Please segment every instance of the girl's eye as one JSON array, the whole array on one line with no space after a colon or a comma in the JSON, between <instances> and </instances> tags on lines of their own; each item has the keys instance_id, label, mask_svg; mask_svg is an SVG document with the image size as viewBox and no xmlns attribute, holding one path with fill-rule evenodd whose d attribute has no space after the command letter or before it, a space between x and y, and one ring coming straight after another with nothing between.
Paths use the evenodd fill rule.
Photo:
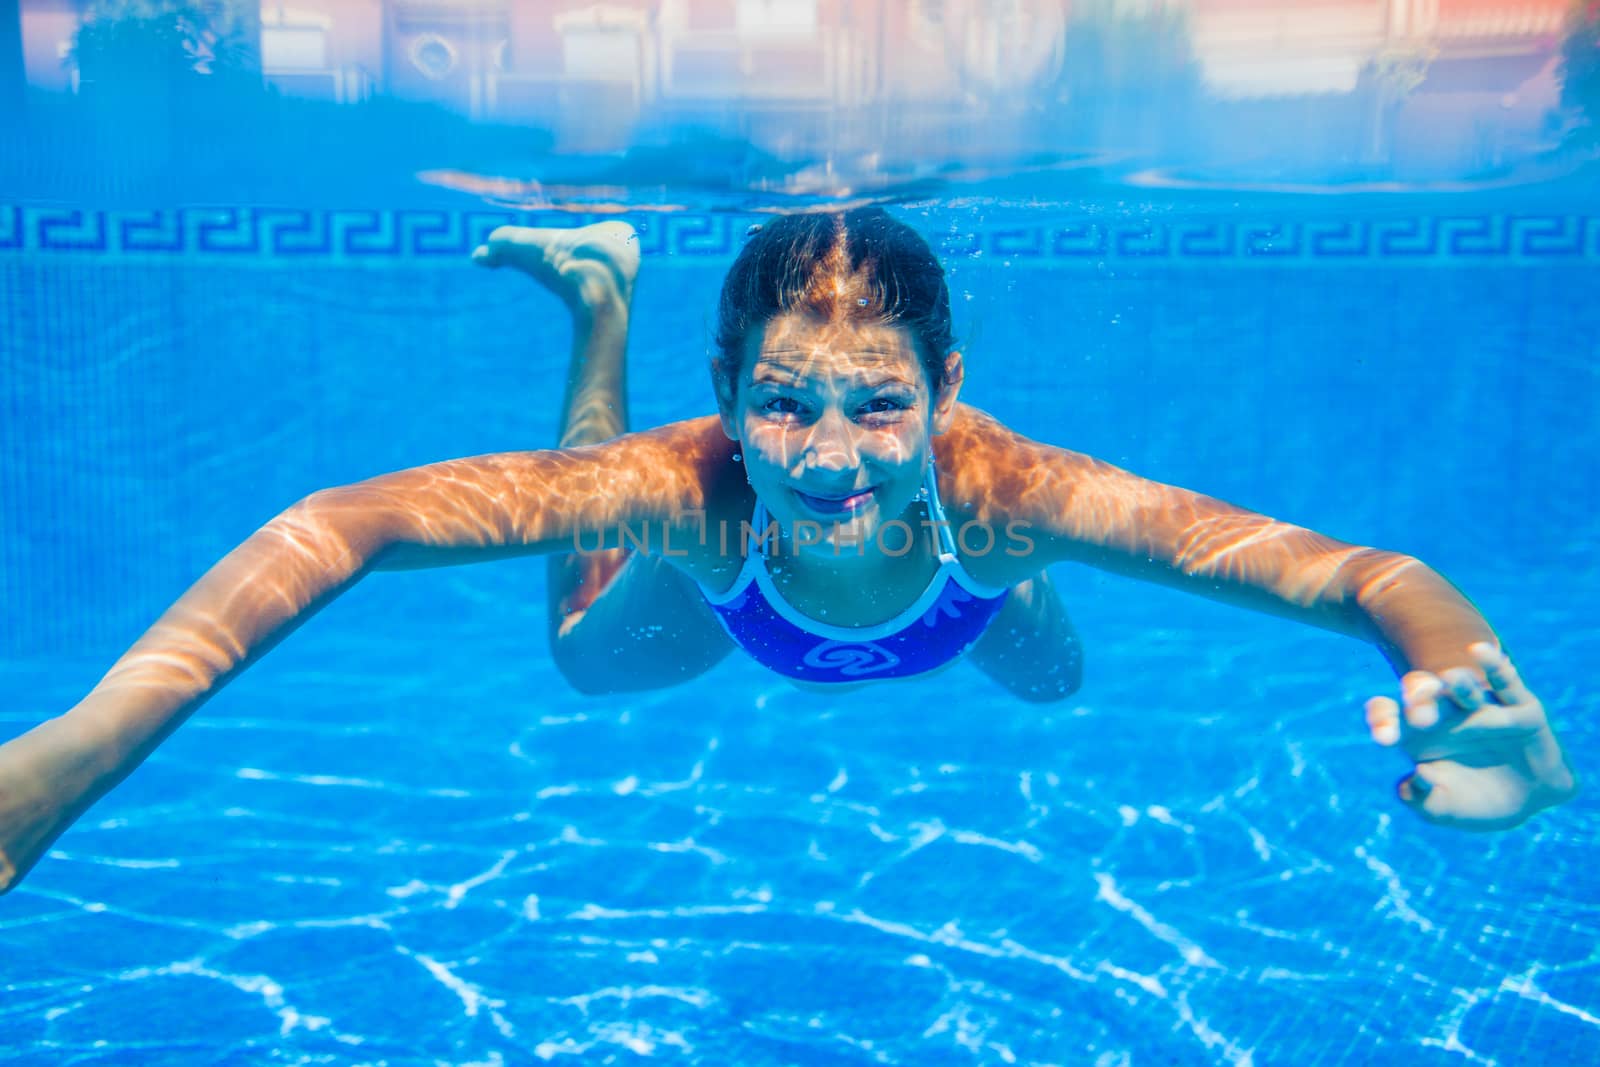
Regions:
<instances>
[{"instance_id":1,"label":"girl's eye","mask_svg":"<svg viewBox=\"0 0 1600 1067\"><path fill-rule=\"evenodd\" d=\"M762 406L762 410L768 413L789 415L801 413L802 408L799 401L791 397L780 397L771 398L765 401Z\"/></svg>"},{"instance_id":2,"label":"girl's eye","mask_svg":"<svg viewBox=\"0 0 1600 1067\"><path fill-rule=\"evenodd\" d=\"M881 396L868 401L864 408L867 413L878 414L897 412L905 410L910 406L899 397Z\"/></svg>"}]
</instances>

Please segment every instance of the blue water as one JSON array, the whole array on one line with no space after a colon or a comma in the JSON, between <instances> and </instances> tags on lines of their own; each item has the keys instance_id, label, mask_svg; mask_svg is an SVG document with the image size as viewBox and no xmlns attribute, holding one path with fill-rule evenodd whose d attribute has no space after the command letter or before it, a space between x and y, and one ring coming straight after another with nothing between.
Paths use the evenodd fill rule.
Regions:
<instances>
[{"instance_id":1,"label":"blue water","mask_svg":"<svg viewBox=\"0 0 1600 1067\"><path fill-rule=\"evenodd\" d=\"M541 560L368 578L216 698L68 834L0 908L0 1051L15 1064L675 1062L702 1064L1581 1064L1600 1058L1600 891L1593 872L1600 813L1593 791L1509 834L1473 837L1420 824L1392 796L1405 763L1367 741L1360 703L1394 684L1378 653L1356 642L1078 568L1055 573L1087 647L1086 687L1064 705L1014 703L973 671L837 697L803 693L736 657L684 688L596 699L568 691L547 655ZM1600 479L1600 228L1590 184L1471 196L1293 197L995 188L897 208L944 253L968 358L967 399L1028 434L1345 538L1414 553L1455 579L1495 624L1552 715L1581 776L1600 766L1599 702L1585 681L1596 658ZM66 709L187 583L276 512L312 489L451 456L550 444L569 334L560 305L522 278L473 270L464 251L506 213L465 200L440 207L109 208L97 203L0 203L0 603L0 739ZM706 357L715 291L748 217L628 215L645 233L631 350L632 416L640 427L709 411Z\"/></svg>"}]
</instances>

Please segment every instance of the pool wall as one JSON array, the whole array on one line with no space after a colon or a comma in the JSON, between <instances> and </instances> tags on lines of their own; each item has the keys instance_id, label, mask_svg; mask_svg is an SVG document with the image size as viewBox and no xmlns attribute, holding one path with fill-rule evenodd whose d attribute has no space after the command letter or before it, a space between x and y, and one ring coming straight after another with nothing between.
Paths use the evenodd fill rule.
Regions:
<instances>
[{"instance_id":1,"label":"pool wall","mask_svg":"<svg viewBox=\"0 0 1600 1067\"><path fill-rule=\"evenodd\" d=\"M1492 200L1446 197L1113 199L1048 209L996 201L898 209L931 239L945 261L970 373L964 397L1028 434L1341 537L1415 553L1456 577L1482 564L1591 568L1600 527L1592 501L1600 467L1600 222L1579 208L1505 195ZM466 207L357 210L214 206L136 210L0 202L0 524L0 596L9 608L0 654L113 656L213 561L281 509L312 490L449 457L550 445L570 331L559 304L521 277L472 268L468 251L496 224L575 225L582 216ZM634 213L645 253L631 343L632 419L641 426L709 412L708 337L719 281L753 216ZM495 589L495 568L450 580ZM396 604L436 590L395 582Z\"/></svg>"}]
</instances>

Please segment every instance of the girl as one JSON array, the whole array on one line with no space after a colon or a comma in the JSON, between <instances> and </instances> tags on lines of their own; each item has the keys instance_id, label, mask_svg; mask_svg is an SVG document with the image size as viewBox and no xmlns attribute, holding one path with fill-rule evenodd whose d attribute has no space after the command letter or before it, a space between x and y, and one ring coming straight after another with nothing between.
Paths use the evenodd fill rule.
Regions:
<instances>
[{"instance_id":1,"label":"girl","mask_svg":"<svg viewBox=\"0 0 1600 1067\"><path fill-rule=\"evenodd\" d=\"M1414 558L1346 544L1023 437L957 400L963 379L941 267L920 237L878 209L784 217L755 233L729 272L721 296L712 369L717 415L627 434L623 356L637 255L629 228L616 222L573 231L497 230L473 258L487 267L515 266L545 283L567 303L577 324L559 448L450 461L318 492L289 508L217 564L153 625L75 708L0 747L0 887L12 887L67 826L218 689L366 573L552 552L552 648L562 672L586 693L671 684L704 672L736 645L799 684L831 687L927 674L967 654L978 668L1024 700L1060 700L1077 687L1081 657L1075 635L1044 573L1050 563L1080 561L1362 637L1377 644L1401 675L1401 701L1377 696L1366 704L1371 737L1417 761L1398 793L1424 819L1467 829L1504 829L1572 796L1577 785L1537 698L1522 684L1487 623L1454 587Z\"/></svg>"}]
</instances>

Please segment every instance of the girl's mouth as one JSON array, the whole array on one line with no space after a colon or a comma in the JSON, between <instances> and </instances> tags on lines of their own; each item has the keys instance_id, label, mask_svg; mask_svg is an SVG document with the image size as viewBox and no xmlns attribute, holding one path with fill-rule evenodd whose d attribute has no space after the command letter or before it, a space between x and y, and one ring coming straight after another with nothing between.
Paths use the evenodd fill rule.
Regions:
<instances>
[{"instance_id":1,"label":"girl's mouth","mask_svg":"<svg viewBox=\"0 0 1600 1067\"><path fill-rule=\"evenodd\" d=\"M795 496L806 506L815 512L828 515L839 515L852 513L865 507L872 498L873 490L869 488L840 496L816 496L794 490Z\"/></svg>"}]
</instances>

